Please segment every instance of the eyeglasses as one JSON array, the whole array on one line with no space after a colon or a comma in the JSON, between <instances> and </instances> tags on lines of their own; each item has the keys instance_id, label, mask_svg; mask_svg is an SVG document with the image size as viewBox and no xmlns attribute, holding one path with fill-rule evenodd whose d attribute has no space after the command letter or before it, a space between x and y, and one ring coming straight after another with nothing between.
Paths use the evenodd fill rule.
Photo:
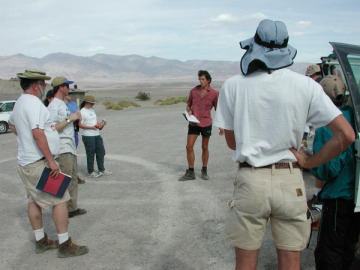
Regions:
<instances>
[{"instance_id":1,"label":"eyeglasses","mask_svg":"<svg viewBox=\"0 0 360 270\"><path fill-rule=\"evenodd\" d=\"M39 85L45 88L46 88L46 85L48 85L44 82L37 82L37 85Z\"/></svg>"}]
</instances>

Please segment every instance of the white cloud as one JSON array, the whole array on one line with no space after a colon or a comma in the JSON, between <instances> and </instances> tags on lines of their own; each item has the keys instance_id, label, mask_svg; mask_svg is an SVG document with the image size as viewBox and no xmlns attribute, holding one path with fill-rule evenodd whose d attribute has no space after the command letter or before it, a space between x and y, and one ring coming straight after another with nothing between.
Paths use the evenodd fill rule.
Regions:
<instances>
[{"instance_id":1,"label":"white cloud","mask_svg":"<svg viewBox=\"0 0 360 270\"><path fill-rule=\"evenodd\" d=\"M268 17L264 14L260 12L256 12L258 13L254 13L249 15L244 18L247 20L259 20L259 21L267 18Z\"/></svg>"},{"instance_id":2,"label":"white cloud","mask_svg":"<svg viewBox=\"0 0 360 270\"><path fill-rule=\"evenodd\" d=\"M91 53L97 53L103 51L105 51L105 48L102 46L99 46L95 47L87 49L88 52Z\"/></svg>"},{"instance_id":3,"label":"white cloud","mask_svg":"<svg viewBox=\"0 0 360 270\"><path fill-rule=\"evenodd\" d=\"M290 36L301 36L305 35L305 32L297 31L295 31L291 33Z\"/></svg>"},{"instance_id":4,"label":"white cloud","mask_svg":"<svg viewBox=\"0 0 360 270\"><path fill-rule=\"evenodd\" d=\"M33 43L40 44L49 43L53 42L57 40L56 36L53 34L47 34L49 35L39 37L39 38L34 39L29 41L29 43Z\"/></svg>"},{"instance_id":5,"label":"white cloud","mask_svg":"<svg viewBox=\"0 0 360 270\"><path fill-rule=\"evenodd\" d=\"M231 22L231 23L239 21L239 19L234 16L233 15L228 13L229 14L221 14L217 16L218 17L212 19L212 21L219 22Z\"/></svg>"},{"instance_id":6,"label":"white cloud","mask_svg":"<svg viewBox=\"0 0 360 270\"><path fill-rule=\"evenodd\" d=\"M312 25L313 24L309 21L298 21L296 24L297 27L301 29L303 29L310 28Z\"/></svg>"}]
</instances>

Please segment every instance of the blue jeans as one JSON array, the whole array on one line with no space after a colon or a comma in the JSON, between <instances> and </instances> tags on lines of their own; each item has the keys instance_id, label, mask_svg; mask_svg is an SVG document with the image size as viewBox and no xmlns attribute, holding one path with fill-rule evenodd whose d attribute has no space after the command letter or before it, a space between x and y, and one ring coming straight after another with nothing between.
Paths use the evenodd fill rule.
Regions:
<instances>
[{"instance_id":1,"label":"blue jeans","mask_svg":"<svg viewBox=\"0 0 360 270\"><path fill-rule=\"evenodd\" d=\"M94 161L96 155L96 160L99 172L103 172L105 170L104 163L105 150L102 137L99 135L97 136L82 136L82 140L84 144L86 152L87 160L87 169L89 174L91 174L94 170Z\"/></svg>"}]
</instances>

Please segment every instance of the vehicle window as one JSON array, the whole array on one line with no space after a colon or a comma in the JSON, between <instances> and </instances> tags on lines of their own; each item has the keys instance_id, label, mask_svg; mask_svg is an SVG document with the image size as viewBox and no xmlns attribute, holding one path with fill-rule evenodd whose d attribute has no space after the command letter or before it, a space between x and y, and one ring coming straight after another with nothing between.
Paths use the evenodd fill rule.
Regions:
<instances>
[{"instance_id":1,"label":"vehicle window","mask_svg":"<svg viewBox=\"0 0 360 270\"><path fill-rule=\"evenodd\" d=\"M4 105L0 108L3 109L0 111L4 112L7 112L12 111L15 103L12 102L8 103L2 104Z\"/></svg>"},{"instance_id":2,"label":"vehicle window","mask_svg":"<svg viewBox=\"0 0 360 270\"><path fill-rule=\"evenodd\" d=\"M351 69L352 69L355 81L357 84L359 90L360 87L360 55L358 54L350 54L347 56Z\"/></svg>"}]
</instances>

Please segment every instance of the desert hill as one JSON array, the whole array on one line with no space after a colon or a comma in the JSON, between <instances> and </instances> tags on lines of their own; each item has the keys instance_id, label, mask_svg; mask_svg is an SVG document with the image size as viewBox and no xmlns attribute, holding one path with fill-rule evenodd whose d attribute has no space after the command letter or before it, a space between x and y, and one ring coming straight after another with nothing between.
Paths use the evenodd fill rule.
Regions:
<instances>
[{"instance_id":1,"label":"desert hill","mask_svg":"<svg viewBox=\"0 0 360 270\"><path fill-rule=\"evenodd\" d=\"M131 55L123 56L108 54L99 54L88 57L78 56L65 53L53 53L40 58L31 57L21 54L0 57L0 79L7 80L16 77L16 73L23 72L25 68L34 68L46 71L51 77L60 76L65 76L79 82L111 83L118 82L159 81L169 80L180 81L191 80L196 77L196 72L201 69L208 70L212 75L214 80L223 80L240 72L239 67L239 63L240 59L236 61L191 60L185 61L165 59L153 56L151 57L145 57L138 55ZM300 73L303 73L308 63L296 63L290 68Z\"/></svg>"}]
</instances>

